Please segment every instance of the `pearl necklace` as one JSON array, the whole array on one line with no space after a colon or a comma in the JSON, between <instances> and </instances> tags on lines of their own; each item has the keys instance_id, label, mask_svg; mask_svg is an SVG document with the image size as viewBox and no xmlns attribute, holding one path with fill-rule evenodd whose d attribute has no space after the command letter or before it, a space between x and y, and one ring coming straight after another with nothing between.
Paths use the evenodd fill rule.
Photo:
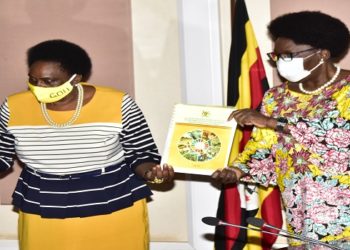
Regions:
<instances>
[{"instance_id":1,"label":"pearl necklace","mask_svg":"<svg viewBox=\"0 0 350 250\"><path fill-rule=\"evenodd\" d=\"M302 82L299 83L299 87L300 91L306 94L312 95L316 94L330 85L334 82L339 75L341 70L339 66L335 65L336 69L336 71L332 78L327 82L323 84L323 85L316 89L311 91L304 89Z\"/></svg>"},{"instance_id":2,"label":"pearl necklace","mask_svg":"<svg viewBox=\"0 0 350 250\"><path fill-rule=\"evenodd\" d=\"M80 115L83 104L84 89L83 88L81 85L82 84L77 84L78 94L78 98L76 107L75 111L73 115L67 122L60 124L52 120L48 113L47 108L45 103L40 103L42 113L45 119L49 125L55 128L62 128L67 127L73 124L77 119Z\"/></svg>"}]
</instances>

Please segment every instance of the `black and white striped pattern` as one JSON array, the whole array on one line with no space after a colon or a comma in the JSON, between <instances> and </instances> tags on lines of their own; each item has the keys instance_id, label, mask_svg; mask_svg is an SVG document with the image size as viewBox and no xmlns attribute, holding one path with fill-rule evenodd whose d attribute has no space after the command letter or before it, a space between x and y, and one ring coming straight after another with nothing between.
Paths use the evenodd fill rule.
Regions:
<instances>
[{"instance_id":1,"label":"black and white striped pattern","mask_svg":"<svg viewBox=\"0 0 350 250\"><path fill-rule=\"evenodd\" d=\"M15 141L14 136L7 131L7 126L9 119L9 110L7 104L7 100L1 105L0 110L0 171L6 170L8 169L12 166L15 155Z\"/></svg>"},{"instance_id":2,"label":"black and white striped pattern","mask_svg":"<svg viewBox=\"0 0 350 250\"><path fill-rule=\"evenodd\" d=\"M12 127L8 130L16 137L16 152L19 159L27 166L40 172L61 174L85 172L109 166L123 161L124 153L122 146L119 142L119 135L121 128L120 124L98 124L87 124L71 126L66 128L53 128L45 126L30 127L24 126L16 127Z\"/></svg>"}]
</instances>

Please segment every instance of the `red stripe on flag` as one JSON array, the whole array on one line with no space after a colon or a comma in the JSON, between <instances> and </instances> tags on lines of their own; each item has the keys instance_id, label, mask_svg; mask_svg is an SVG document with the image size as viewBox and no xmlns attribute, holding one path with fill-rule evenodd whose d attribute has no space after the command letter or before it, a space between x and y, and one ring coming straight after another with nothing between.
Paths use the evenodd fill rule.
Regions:
<instances>
[{"instance_id":1,"label":"red stripe on flag","mask_svg":"<svg viewBox=\"0 0 350 250\"><path fill-rule=\"evenodd\" d=\"M227 185L224 190L225 194L224 199L224 210L226 211L225 216L225 221L226 221L233 224L240 225L241 225L241 205L240 196L237 187L237 185ZM237 239L240 230L239 228L231 227L225 227L225 236L227 237L226 246L226 250L231 250L235 240Z\"/></svg>"},{"instance_id":2,"label":"red stripe on flag","mask_svg":"<svg viewBox=\"0 0 350 250\"><path fill-rule=\"evenodd\" d=\"M283 220L281 214L282 209L280 201L280 192L278 188L274 188L271 192L264 200L261 206L261 216L264 221L268 224L274 226L278 228L282 228L283 222ZM263 234L263 244L264 246L268 246L270 247L265 247L262 249L267 250L271 249L270 245L273 245L277 238L278 237L270 234ZM279 233L275 230L272 230L266 229L267 231L271 231L275 233Z\"/></svg>"}]
</instances>

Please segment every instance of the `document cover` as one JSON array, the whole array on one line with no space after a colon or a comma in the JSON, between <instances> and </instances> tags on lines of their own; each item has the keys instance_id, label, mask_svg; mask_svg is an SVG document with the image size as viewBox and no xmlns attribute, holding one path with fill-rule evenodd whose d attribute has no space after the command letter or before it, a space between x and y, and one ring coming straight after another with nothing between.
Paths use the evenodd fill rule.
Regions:
<instances>
[{"instance_id":1,"label":"document cover","mask_svg":"<svg viewBox=\"0 0 350 250\"><path fill-rule=\"evenodd\" d=\"M170 164L174 167L175 172L192 174L211 175L217 168L223 168L227 166L237 124L233 118L230 122L227 120L231 112L236 110L232 107L203 106L195 105L176 104L174 108L173 116L170 124L165 146L162 162Z\"/></svg>"}]
</instances>

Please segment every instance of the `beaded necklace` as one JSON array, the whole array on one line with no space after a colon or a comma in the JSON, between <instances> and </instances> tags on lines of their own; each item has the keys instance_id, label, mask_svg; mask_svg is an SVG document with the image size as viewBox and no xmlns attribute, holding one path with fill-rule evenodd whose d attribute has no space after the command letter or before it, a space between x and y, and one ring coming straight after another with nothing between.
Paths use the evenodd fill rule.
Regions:
<instances>
[{"instance_id":1,"label":"beaded necklace","mask_svg":"<svg viewBox=\"0 0 350 250\"><path fill-rule=\"evenodd\" d=\"M318 93L322 90L329 86L330 85L336 80L339 75L341 70L339 66L335 65L336 69L336 71L332 78L327 82L323 84L323 85L316 89L311 91L304 89L303 84L302 82L299 83L299 87L300 91L306 94L313 95Z\"/></svg>"},{"instance_id":2,"label":"beaded necklace","mask_svg":"<svg viewBox=\"0 0 350 250\"><path fill-rule=\"evenodd\" d=\"M84 89L83 88L81 85L82 84L77 84L78 96L77 104L76 107L75 111L73 115L67 122L63 123L57 123L49 116L47 108L45 103L40 103L42 113L45 119L50 126L57 128L62 128L67 127L71 125L77 120L80 115L83 104Z\"/></svg>"}]
</instances>

